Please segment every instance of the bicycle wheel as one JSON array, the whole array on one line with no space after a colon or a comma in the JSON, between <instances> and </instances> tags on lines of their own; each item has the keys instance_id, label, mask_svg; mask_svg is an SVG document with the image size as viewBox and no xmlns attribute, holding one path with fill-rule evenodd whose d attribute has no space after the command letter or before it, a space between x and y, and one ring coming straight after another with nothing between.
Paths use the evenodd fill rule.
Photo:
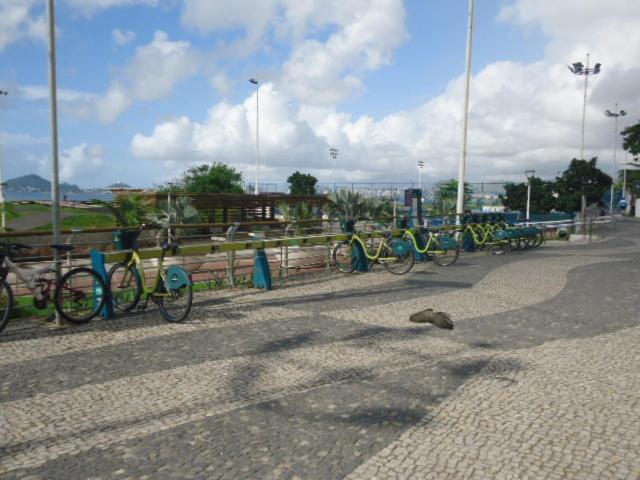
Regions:
<instances>
[{"instance_id":1,"label":"bicycle wheel","mask_svg":"<svg viewBox=\"0 0 640 480\"><path fill-rule=\"evenodd\" d=\"M187 285L174 289L167 289L164 282L160 284L159 291L164 296L155 296L158 305L161 313L168 322L177 323L184 321L190 312L192 304L193 293L191 285Z\"/></svg>"},{"instance_id":2,"label":"bicycle wheel","mask_svg":"<svg viewBox=\"0 0 640 480\"><path fill-rule=\"evenodd\" d=\"M408 273L412 268L415 262L415 257L413 249L413 246L401 254L396 254L390 246L387 245L383 247L380 257L390 259L382 262L386 270L395 275L402 275Z\"/></svg>"},{"instance_id":3,"label":"bicycle wheel","mask_svg":"<svg viewBox=\"0 0 640 480\"><path fill-rule=\"evenodd\" d=\"M2 332L8 323L10 315L14 305L13 293L10 287L4 280L0 280L0 332Z\"/></svg>"},{"instance_id":4,"label":"bicycle wheel","mask_svg":"<svg viewBox=\"0 0 640 480\"><path fill-rule=\"evenodd\" d=\"M112 298L114 307L118 310L124 312L132 310L138 303L141 297L143 291L141 278L138 269L134 266L128 266L123 263L118 263L111 268L108 275Z\"/></svg>"},{"instance_id":5,"label":"bicycle wheel","mask_svg":"<svg viewBox=\"0 0 640 480\"><path fill-rule=\"evenodd\" d=\"M433 262L440 266L450 266L456 263L459 256L459 246L453 249L440 250L443 253L433 253ZM436 245L439 250L440 246Z\"/></svg>"},{"instance_id":6,"label":"bicycle wheel","mask_svg":"<svg viewBox=\"0 0 640 480\"><path fill-rule=\"evenodd\" d=\"M63 319L75 324L80 324L87 323L98 314L104 305L107 292L105 283L97 272L89 268L75 268L63 275L57 287L55 295L55 307Z\"/></svg>"},{"instance_id":7,"label":"bicycle wheel","mask_svg":"<svg viewBox=\"0 0 640 480\"><path fill-rule=\"evenodd\" d=\"M343 242L336 245L334 249L332 254L333 262L337 270L343 273L351 273L354 271L355 267L353 259L353 250L351 246L348 242Z\"/></svg>"}]
</instances>

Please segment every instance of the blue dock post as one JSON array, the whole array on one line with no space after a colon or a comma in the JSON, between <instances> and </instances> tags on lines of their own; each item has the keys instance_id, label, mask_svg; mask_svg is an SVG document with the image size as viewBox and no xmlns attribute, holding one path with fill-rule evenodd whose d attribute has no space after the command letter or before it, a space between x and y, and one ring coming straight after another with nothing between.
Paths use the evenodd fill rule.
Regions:
<instances>
[{"instance_id":1,"label":"blue dock post","mask_svg":"<svg viewBox=\"0 0 640 480\"><path fill-rule=\"evenodd\" d=\"M109 285L109 281L105 265L105 254L95 249L91 249L90 252L91 266L101 277L104 281L106 287L106 291L102 292L100 286L94 283L93 290L94 288L94 294L97 299L104 295L105 297L105 303L100 313L101 316L105 319L109 319L113 317L113 305Z\"/></svg>"}]
</instances>

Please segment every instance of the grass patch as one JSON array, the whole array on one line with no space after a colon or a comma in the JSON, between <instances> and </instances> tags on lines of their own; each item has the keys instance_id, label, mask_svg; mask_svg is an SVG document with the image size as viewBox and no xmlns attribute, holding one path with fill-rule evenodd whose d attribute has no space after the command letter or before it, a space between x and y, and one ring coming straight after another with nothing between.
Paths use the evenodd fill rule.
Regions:
<instances>
[{"instance_id":1,"label":"grass patch","mask_svg":"<svg viewBox=\"0 0 640 480\"><path fill-rule=\"evenodd\" d=\"M61 222L61 230L79 229L107 228L116 226L113 216L104 214L93 214L84 212L84 214L77 215L63 219ZM39 227L35 230L44 231L48 231L52 229L52 224L48 224Z\"/></svg>"},{"instance_id":2,"label":"grass patch","mask_svg":"<svg viewBox=\"0 0 640 480\"><path fill-rule=\"evenodd\" d=\"M34 317L41 318L45 318L54 313L54 309L53 302L50 302L48 308L40 310L35 307L33 303L33 297L30 295L21 296L15 297L15 304L12 316L12 318L23 318L25 317L30 318Z\"/></svg>"}]
</instances>

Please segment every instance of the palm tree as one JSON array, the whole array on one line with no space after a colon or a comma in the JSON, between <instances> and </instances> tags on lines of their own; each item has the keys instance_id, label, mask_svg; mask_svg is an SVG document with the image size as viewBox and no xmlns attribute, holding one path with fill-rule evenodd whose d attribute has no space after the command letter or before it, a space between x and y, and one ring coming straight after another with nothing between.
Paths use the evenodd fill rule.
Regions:
<instances>
[{"instance_id":1,"label":"palm tree","mask_svg":"<svg viewBox=\"0 0 640 480\"><path fill-rule=\"evenodd\" d=\"M157 212L147 215L148 220L154 223L165 225L186 224L200 223L200 213L193 207L191 199L187 196L178 196L169 207L166 201L161 206ZM181 235L184 233L183 229L176 229L176 235Z\"/></svg>"},{"instance_id":2,"label":"palm tree","mask_svg":"<svg viewBox=\"0 0 640 480\"><path fill-rule=\"evenodd\" d=\"M359 193L346 190L339 190L341 191L329 193L329 211L331 216L337 216L341 219L346 220L357 220L366 216L369 211L369 207L367 199Z\"/></svg>"},{"instance_id":3,"label":"palm tree","mask_svg":"<svg viewBox=\"0 0 640 480\"><path fill-rule=\"evenodd\" d=\"M282 213L284 222L291 222L303 220L309 220L314 218L314 214L313 207L309 204L305 202L300 202L293 205L285 204L280 204L278 207ZM295 231L297 236L301 231L301 226L296 223Z\"/></svg>"},{"instance_id":4,"label":"palm tree","mask_svg":"<svg viewBox=\"0 0 640 480\"><path fill-rule=\"evenodd\" d=\"M142 194L132 194L119 197L117 202L107 202L95 199L91 201L108 209L116 219L116 225L123 227L128 227L140 225L143 221L147 214L146 210L143 203L144 198Z\"/></svg>"}]
</instances>

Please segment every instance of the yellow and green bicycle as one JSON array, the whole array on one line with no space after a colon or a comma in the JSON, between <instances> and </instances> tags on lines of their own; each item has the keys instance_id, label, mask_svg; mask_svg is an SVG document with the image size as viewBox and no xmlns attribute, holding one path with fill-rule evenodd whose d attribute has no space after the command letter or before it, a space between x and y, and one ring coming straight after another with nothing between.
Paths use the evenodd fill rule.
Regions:
<instances>
[{"instance_id":1,"label":"yellow and green bicycle","mask_svg":"<svg viewBox=\"0 0 640 480\"><path fill-rule=\"evenodd\" d=\"M349 240L336 245L333 251L333 262L339 272L350 273L354 271L360 262L366 261L366 267L368 271L373 263L382 264L386 270L393 274L400 275L408 273L412 268L415 262L415 257L412 246L406 241L393 238L390 232L385 232L377 245L368 248L365 242L356 232L352 232Z\"/></svg>"},{"instance_id":2,"label":"yellow and green bicycle","mask_svg":"<svg viewBox=\"0 0 640 480\"><path fill-rule=\"evenodd\" d=\"M424 228L419 228L415 229L405 229L402 238L411 243L418 252L432 259L438 266L450 266L456 263L460 252L460 247L458 242L453 238L445 234L436 234Z\"/></svg>"},{"instance_id":3,"label":"yellow and green bicycle","mask_svg":"<svg viewBox=\"0 0 640 480\"><path fill-rule=\"evenodd\" d=\"M164 268L164 259L167 252L177 250L178 244L167 243L161 246L162 252L154 279L150 286L147 285L143 264L138 251L138 244L137 239L145 225L139 229L125 231L131 247L131 252L128 261L116 264L111 268L108 275L112 298L115 309L125 312L133 310L144 296L144 303L137 309L145 310L150 299L157 304L162 315L169 322L176 323L184 321L190 312L192 304L192 282L189 274L181 266L175 265Z\"/></svg>"}]
</instances>

